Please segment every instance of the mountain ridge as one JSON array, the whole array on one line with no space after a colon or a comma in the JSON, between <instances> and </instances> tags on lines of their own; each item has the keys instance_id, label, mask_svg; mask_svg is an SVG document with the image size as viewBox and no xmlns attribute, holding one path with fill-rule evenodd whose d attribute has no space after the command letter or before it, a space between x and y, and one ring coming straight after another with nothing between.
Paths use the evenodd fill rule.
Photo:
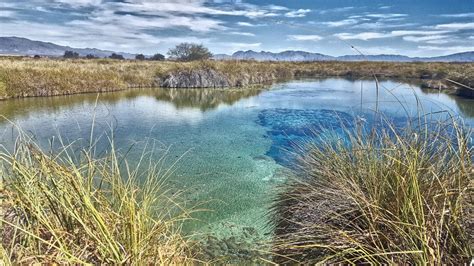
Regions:
<instances>
[{"instance_id":1,"label":"mountain ridge","mask_svg":"<svg viewBox=\"0 0 474 266\"><path fill-rule=\"evenodd\" d=\"M462 52L443 56L427 57L411 57L403 55L393 54L363 55L354 55L332 56L326 55L319 53L314 53L303 51L297 51L289 50L277 53L262 51L258 52L251 50L245 51L237 51L231 55L221 54L215 55L214 58L218 60L230 60L234 59L239 60L275 61L381 61L404 62L474 62L474 51Z\"/></svg>"},{"instance_id":2,"label":"mountain ridge","mask_svg":"<svg viewBox=\"0 0 474 266\"><path fill-rule=\"evenodd\" d=\"M443 56L427 57L410 57L402 55L394 54L362 55L351 55L333 56L305 51L289 50L276 53L265 51L258 52L251 50L245 51L237 51L231 55L223 54L217 54L212 57L216 60L246 60L269 61L293 61L297 62L308 61L378 61L401 62L474 62L474 51L458 53ZM31 56L36 55L58 57L63 56L66 50L77 52L79 55L84 56L91 54L98 57L107 57L114 53L124 56L124 58L131 59L135 58L136 54L105 50L94 48L75 48L68 46L64 46L48 42L38 41L20 37L10 36L12 37L0 37L0 54L9 55L26 55Z\"/></svg>"},{"instance_id":3,"label":"mountain ridge","mask_svg":"<svg viewBox=\"0 0 474 266\"><path fill-rule=\"evenodd\" d=\"M34 55L47 56L58 57L63 56L65 51L70 51L77 52L79 55L84 56L91 54L98 57L107 57L114 53L124 56L124 58L131 59L135 57L135 54L105 50L94 48L75 48L68 46L59 45L54 43L32 40L26 38L20 37L11 36L9 37L0 37L0 54L11 55Z\"/></svg>"}]
</instances>

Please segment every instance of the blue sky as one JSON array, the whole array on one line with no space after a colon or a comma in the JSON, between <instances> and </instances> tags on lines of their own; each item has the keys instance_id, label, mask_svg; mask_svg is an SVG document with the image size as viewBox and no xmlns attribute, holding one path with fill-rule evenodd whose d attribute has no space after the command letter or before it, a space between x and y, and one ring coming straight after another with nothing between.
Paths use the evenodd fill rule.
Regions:
<instances>
[{"instance_id":1,"label":"blue sky","mask_svg":"<svg viewBox=\"0 0 474 266\"><path fill-rule=\"evenodd\" d=\"M333 55L356 54L349 46L353 45L366 54L402 54L412 56L433 56L474 50L474 0L432 0L428 1L416 0L383 1L365 0L293 0L289 1L223 0L206 1L190 0L0 0L0 36L18 36L80 48L89 47L119 51L150 54L158 52L165 53L171 47L181 42L195 42L204 44L214 53L230 53L240 50L261 50L277 52L287 50L302 50Z\"/></svg>"}]
</instances>

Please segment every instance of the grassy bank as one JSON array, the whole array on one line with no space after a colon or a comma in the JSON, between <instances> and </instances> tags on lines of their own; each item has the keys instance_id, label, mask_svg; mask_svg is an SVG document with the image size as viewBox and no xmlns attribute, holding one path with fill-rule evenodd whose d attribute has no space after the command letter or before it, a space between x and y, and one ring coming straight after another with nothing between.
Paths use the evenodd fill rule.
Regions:
<instances>
[{"instance_id":1,"label":"grassy bank","mask_svg":"<svg viewBox=\"0 0 474 266\"><path fill-rule=\"evenodd\" d=\"M472 248L474 234L472 221L473 207L473 170L470 134L459 122L453 119L439 123L421 117L412 121L406 128L398 128L383 120L376 128L348 130L344 137L325 137L310 145L309 152L301 154L298 165L299 177L284 186L275 204L274 210L277 237L274 243L275 252L280 255L278 262L332 263L409 264L431 265L446 264L468 264L474 255Z\"/></svg>"},{"instance_id":2,"label":"grassy bank","mask_svg":"<svg viewBox=\"0 0 474 266\"><path fill-rule=\"evenodd\" d=\"M455 84L445 79L449 79L473 87L474 83L474 64L434 63L396 63L374 62L303 62L299 63L283 62L225 61L211 61L182 63L178 62L124 61L106 59L86 60L37 59L27 58L0 58L0 98L63 95L91 92L113 91L136 87L158 87L167 76L192 70L212 70L220 74L233 85L241 86L275 80L299 77L322 77L335 76L355 78L371 78L374 73L381 78L423 79L436 82L425 82L425 86L437 89L447 90L457 88Z\"/></svg>"},{"instance_id":3,"label":"grassy bank","mask_svg":"<svg viewBox=\"0 0 474 266\"><path fill-rule=\"evenodd\" d=\"M79 153L73 152L70 146L53 153L44 153L33 142L20 140L14 153L4 151L0 152L0 178L4 180L3 200L0 233L1 237L0 262L18 264L82 264L86 263L99 264L181 264L189 261L189 242L180 235L180 223L189 216L178 196L168 192L162 183L169 174L171 170L162 168L159 164L145 158L141 160L142 167L132 168L120 154L111 148L106 156L99 159L93 158L92 150L85 150Z\"/></svg>"}]
</instances>

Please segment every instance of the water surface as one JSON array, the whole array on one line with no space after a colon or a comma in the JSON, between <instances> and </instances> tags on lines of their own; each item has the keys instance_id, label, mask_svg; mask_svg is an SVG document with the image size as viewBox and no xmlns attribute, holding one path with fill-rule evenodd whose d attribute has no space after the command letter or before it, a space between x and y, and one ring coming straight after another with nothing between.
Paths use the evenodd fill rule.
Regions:
<instances>
[{"instance_id":1,"label":"water surface","mask_svg":"<svg viewBox=\"0 0 474 266\"><path fill-rule=\"evenodd\" d=\"M15 99L0 102L0 114L27 131L46 147L53 137L57 140L59 135L65 143L79 139L88 140L91 133L91 123L95 120L95 137L106 131L113 131L116 146L125 150L134 145L130 160L136 160L147 140L155 140L155 155L157 160L166 153L165 164L171 165L179 159L175 172L168 182L173 188L184 190L188 200L207 202L202 206L213 210L196 215L201 220L188 225L188 230L215 230L236 226L256 228L260 232L267 232L265 214L275 186L284 181L289 172L291 161L285 150L291 149L292 143L309 135L309 129L316 127L338 128L357 116L363 117L377 108L396 120L417 113L416 94L421 100L425 112L448 110L465 118L468 125L474 124L474 101L440 93L429 93L411 85L388 81L382 82L377 101L374 81L352 81L341 79L320 80L297 80L273 85L268 88L243 90L181 89L140 89L94 95L90 94L42 98ZM0 123L0 143L12 149L15 133L11 123L3 119ZM408 109L401 108L401 101Z\"/></svg>"}]
</instances>

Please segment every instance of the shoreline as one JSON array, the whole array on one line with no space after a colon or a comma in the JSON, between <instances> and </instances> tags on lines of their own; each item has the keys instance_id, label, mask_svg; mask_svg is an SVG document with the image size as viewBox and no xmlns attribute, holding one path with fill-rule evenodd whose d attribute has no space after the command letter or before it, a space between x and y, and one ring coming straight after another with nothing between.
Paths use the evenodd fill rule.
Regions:
<instances>
[{"instance_id":1,"label":"shoreline","mask_svg":"<svg viewBox=\"0 0 474 266\"><path fill-rule=\"evenodd\" d=\"M221 89L240 88L277 82L283 80L306 78L317 78L372 79L374 74L381 80L388 79L406 81L410 83L415 83L422 88L435 90L445 93L470 98L474 98L474 63L404 63L382 62L266 62L244 61L210 61L180 62L163 61L159 62L125 61L98 59L99 60L22 59L0 58L0 100L19 98L53 96L62 96L86 93L96 93L120 91L128 89L152 87L169 88L212 88Z\"/></svg>"}]
</instances>

